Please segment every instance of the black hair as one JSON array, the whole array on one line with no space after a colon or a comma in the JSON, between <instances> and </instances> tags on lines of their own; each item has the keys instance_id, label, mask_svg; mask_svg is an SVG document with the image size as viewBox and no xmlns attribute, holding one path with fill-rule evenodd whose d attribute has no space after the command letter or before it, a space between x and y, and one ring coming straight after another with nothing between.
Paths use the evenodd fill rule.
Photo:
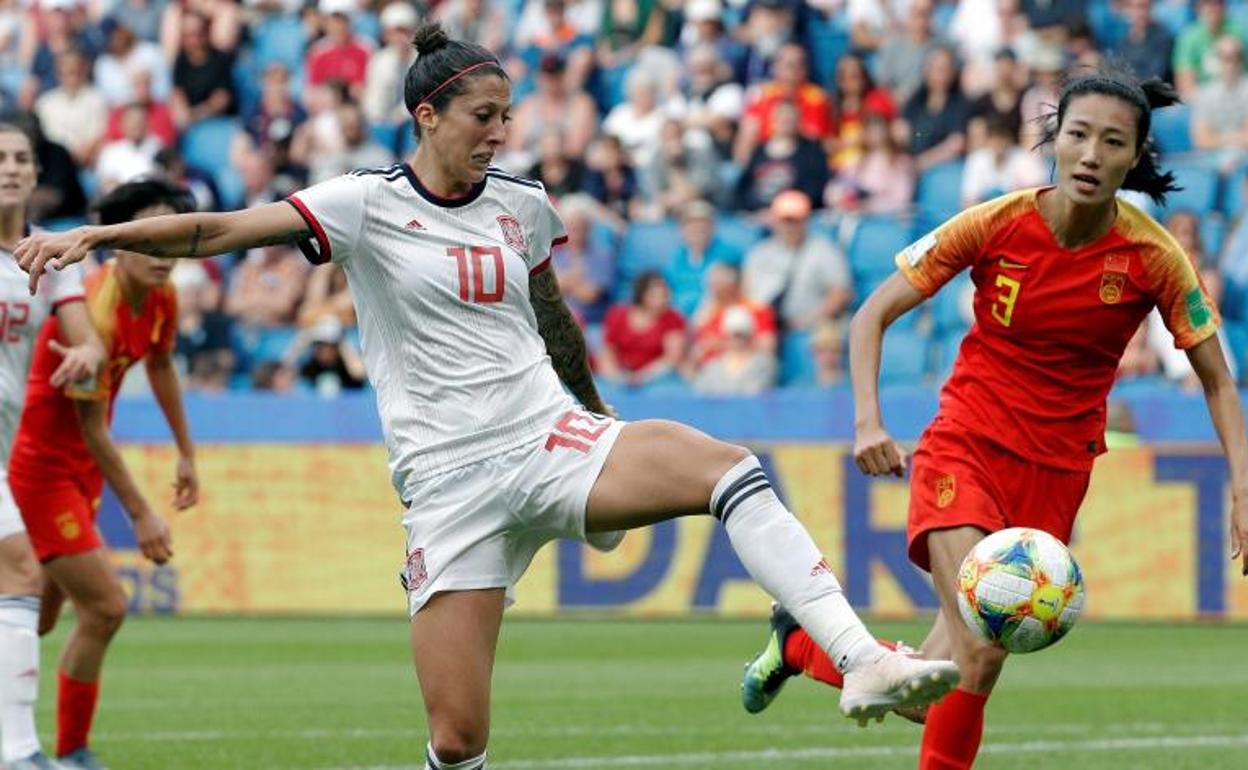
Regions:
<instances>
[{"instance_id":1,"label":"black hair","mask_svg":"<svg viewBox=\"0 0 1248 770\"><path fill-rule=\"evenodd\" d=\"M159 178L145 178L120 185L94 204L92 208L97 214L101 225L115 224L132 220L137 213L154 206L165 205L173 209L174 213L186 213L196 210L194 199L188 191L181 187Z\"/></svg>"},{"instance_id":2,"label":"black hair","mask_svg":"<svg viewBox=\"0 0 1248 770\"><path fill-rule=\"evenodd\" d=\"M645 295L651 286L657 283L661 283L666 284L666 280L662 273L656 270L646 270L637 275L633 281L632 290L632 305L641 305Z\"/></svg>"},{"instance_id":3,"label":"black hair","mask_svg":"<svg viewBox=\"0 0 1248 770\"><path fill-rule=\"evenodd\" d=\"M441 112L455 96L464 93L470 80L480 76L493 75L509 79L497 57L485 47L473 43L450 39L439 23L424 23L414 33L412 43L419 54L406 73L404 88L405 107L413 116L420 103L429 103L435 111ZM421 127L417 124L416 131L419 137Z\"/></svg>"},{"instance_id":4,"label":"black hair","mask_svg":"<svg viewBox=\"0 0 1248 770\"><path fill-rule=\"evenodd\" d=\"M1178 190L1173 173L1161 170L1155 144L1150 134L1152 110L1180 103L1180 99L1172 85L1157 78L1140 81L1125 67L1116 63L1107 63L1090 73L1073 78L1064 84L1056 111L1040 118L1044 123L1040 146L1050 143L1055 140L1070 103L1074 99L1085 95L1098 94L1117 98L1133 106L1137 114L1136 151L1140 156L1137 165L1129 171L1122 185L1122 189L1144 192L1159 206L1164 206L1167 194Z\"/></svg>"}]
</instances>

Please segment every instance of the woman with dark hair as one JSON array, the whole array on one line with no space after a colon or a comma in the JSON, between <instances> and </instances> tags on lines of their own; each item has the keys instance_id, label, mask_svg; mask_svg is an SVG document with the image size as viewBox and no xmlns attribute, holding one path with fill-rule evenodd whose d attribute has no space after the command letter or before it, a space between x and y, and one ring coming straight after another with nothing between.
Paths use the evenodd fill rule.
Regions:
<instances>
[{"instance_id":1,"label":"woman with dark hair","mask_svg":"<svg viewBox=\"0 0 1248 770\"><path fill-rule=\"evenodd\" d=\"M438 25L425 25L414 34L419 55L407 73L405 101L420 139L409 163L347 174L296 193L285 202L224 214L194 214L29 237L18 250L34 287L47 264L70 265L98 246L121 246L176 257L197 257L294 240L312 261L342 263L355 302L368 376L375 387L394 487L406 507L407 557L401 575L408 594L412 649L431 733L426 768L485 768L491 679L503 608L536 551L549 540L568 537L611 550L628 530L680 516L715 512L741 562L766 590L785 604L847 673L839 709L849 717L867 721L894 707L930 703L956 684L957 670L950 661L922 661L882 649L862 625L808 533L778 499L753 453L670 421L617 421L595 388L580 328L564 303L549 262L551 247L564 239L564 228L541 185L492 168L490 162L505 145L511 85L497 57L479 46L449 40Z\"/></svg>"},{"instance_id":2,"label":"woman with dark hair","mask_svg":"<svg viewBox=\"0 0 1248 770\"><path fill-rule=\"evenodd\" d=\"M925 63L923 84L905 105L902 115L894 129L899 141L908 146L915 159L917 169L921 173L934 166L961 156L966 146L965 132L969 117L969 107L960 89L960 72L955 53L948 47L937 47L930 52Z\"/></svg>"},{"instance_id":3,"label":"woman with dark hair","mask_svg":"<svg viewBox=\"0 0 1248 770\"><path fill-rule=\"evenodd\" d=\"M1125 348L1150 309L1158 307L1179 348L1184 349L1202 384L1209 411L1231 468L1230 554L1248 573L1248 447L1241 404L1217 338L1219 315L1192 260L1158 222L1115 196L1121 189L1142 191L1161 204L1174 188L1173 176L1160 170L1149 137L1151 111L1178 101L1171 86L1155 79L1140 83L1129 74L1103 69L1065 84L1046 132L1056 159L1055 185L1008 194L962 212L897 255L898 271L869 297L854 318L850 332L852 382L856 401L854 458L864 474L905 476L906 453L885 431L877 397L880 350L886 328L964 270L972 270L975 320L941 395L940 412L920 440L911 464L908 536L910 560L932 574L941 610L921 652L926 656L953 656L962 673L962 685L918 720L926 719L919 765L924 770L970 768L978 752L986 702L1005 664L1006 650L975 638L958 616L957 571L965 555L987 534L1013 526L1040 528L1068 543L1095 457L1105 451L1106 399ZM754 690L774 695L785 674L803 670L824 681L833 681L826 659L803 644L804 632L787 633L781 612L772 630L782 648L809 652L785 657L779 667L752 664Z\"/></svg>"},{"instance_id":4,"label":"woman with dark hair","mask_svg":"<svg viewBox=\"0 0 1248 770\"><path fill-rule=\"evenodd\" d=\"M861 139L867 114L880 115L891 123L898 115L897 107L888 91L876 86L864 59L858 54L850 53L842 56L837 65L833 103L834 136L832 143L831 166L834 174L854 166L863 155Z\"/></svg>"},{"instance_id":5,"label":"woman with dark hair","mask_svg":"<svg viewBox=\"0 0 1248 770\"><path fill-rule=\"evenodd\" d=\"M647 270L634 279L631 302L617 304L608 311L604 321L604 343L598 358L599 373L604 379L621 384L638 387L661 381L676 374L687 347L687 321L671 304L671 289L660 272Z\"/></svg>"}]
</instances>

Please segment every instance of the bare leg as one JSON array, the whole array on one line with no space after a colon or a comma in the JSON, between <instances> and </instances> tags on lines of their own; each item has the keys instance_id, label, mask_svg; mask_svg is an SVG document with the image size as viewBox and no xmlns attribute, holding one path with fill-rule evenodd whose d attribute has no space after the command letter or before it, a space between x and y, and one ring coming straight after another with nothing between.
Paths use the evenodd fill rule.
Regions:
<instances>
[{"instance_id":1,"label":"bare leg","mask_svg":"<svg viewBox=\"0 0 1248 770\"><path fill-rule=\"evenodd\" d=\"M126 600L123 588L117 579L105 549L101 548L86 553L56 558L46 564L46 568L50 577L73 604L77 612L77 622L66 643L61 660L62 671L72 679L82 682L92 682L98 679L107 647L124 621L126 609Z\"/></svg>"}]
</instances>

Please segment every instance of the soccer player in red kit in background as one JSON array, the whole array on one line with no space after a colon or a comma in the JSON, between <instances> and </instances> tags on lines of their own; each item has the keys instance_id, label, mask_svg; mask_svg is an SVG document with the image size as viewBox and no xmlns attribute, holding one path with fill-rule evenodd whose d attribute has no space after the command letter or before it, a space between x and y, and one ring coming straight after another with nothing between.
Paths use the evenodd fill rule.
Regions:
<instances>
[{"instance_id":1,"label":"soccer player in red kit in background","mask_svg":"<svg viewBox=\"0 0 1248 770\"><path fill-rule=\"evenodd\" d=\"M46 582L40 627L41 634L52 630L66 595L77 610L77 619L62 652L58 680L57 759L65 767L92 770L101 766L86 746L99 690L99 676L107 646L123 621L127 602L95 523L103 482L107 481L132 521L142 554L159 565L173 556L167 521L154 511L129 472L109 432L113 403L124 376L132 365L143 359L152 391L173 432L179 452L175 478L175 508L182 510L196 503L197 489L193 452L171 355L175 341L177 306L175 287L168 280L174 261L120 250L84 282L88 312L109 357L95 381L54 388L49 379L61 359L46 343L58 336L58 322L52 318L41 331L28 384L27 399L15 442L10 468L14 495L36 554L45 569ZM193 210L188 195L163 181L144 180L119 186L96 205L103 225Z\"/></svg>"},{"instance_id":2,"label":"soccer player in red kit in background","mask_svg":"<svg viewBox=\"0 0 1248 770\"><path fill-rule=\"evenodd\" d=\"M1141 84L1126 74L1108 70L1074 79L1065 86L1048 137L1056 156L1056 184L1006 195L966 211L903 251L897 258L898 272L870 296L853 320L850 337L856 432L854 455L860 470L871 475L905 475L906 454L884 429L878 401L879 354L885 329L967 267L975 284L975 324L963 342L953 372L941 393L939 414L920 439L912 462L908 539L910 560L932 574L941 609L920 653L925 656L954 657L962 675L962 685L927 712L919 763L921 770L970 769L981 741L985 705L1008 653L973 636L959 618L955 581L962 558L988 533L1015 526L1039 528L1068 543L1095 457L1105 451L1106 402L1123 349L1155 305L1203 384L1209 411L1230 465L1233 500L1230 527L1232 558L1244 557L1244 574L1248 569L1248 444L1238 395L1216 334L1220 319L1192 261L1158 222L1115 196L1119 189L1140 190L1160 204L1173 188L1173 175L1158 172L1148 139L1151 110L1178 101L1169 85L1154 80ZM777 607L768 648L747 667L742 697L748 711L760 711L772 701L786 678L800 672L834 685L838 681L830 662ZM922 722L923 711L904 714Z\"/></svg>"}]
</instances>

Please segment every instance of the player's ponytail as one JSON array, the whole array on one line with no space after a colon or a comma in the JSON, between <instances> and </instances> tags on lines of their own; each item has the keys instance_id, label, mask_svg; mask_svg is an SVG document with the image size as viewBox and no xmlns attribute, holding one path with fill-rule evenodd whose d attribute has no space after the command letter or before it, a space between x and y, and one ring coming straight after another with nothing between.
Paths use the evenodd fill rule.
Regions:
<instances>
[{"instance_id":1,"label":"player's ponytail","mask_svg":"<svg viewBox=\"0 0 1248 770\"><path fill-rule=\"evenodd\" d=\"M1154 77L1140 83L1128 70L1111 62L1092 73L1071 79L1063 86L1057 111L1041 118L1044 122L1041 144L1047 144L1055 140L1071 100L1077 97L1092 94L1108 95L1123 100L1136 108L1137 119L1136 149L1140 157L1135 167L1127 173L1121 189L1143 192L1160 206L1164 206L1167 194L1180 189L1176 184L1173 173L1160 169L1156 146L1150 134L1152 110L1177 104L1180 100L1173 86Z\"/></svg>"},{"instance_id":2,"label":"player's ponytail","mask_svg":"<svg viewBox=\"0 0 1248 770\"><path fill-rule=\"evenodd\" d=\"M450 39L439 23L424 23L415 31L412 42L419 55L406 74L404 89L405 105L409 113L414 116L418 106L427 103L437 112L443 111L452 99L466 90L467 84L473 78L486 75L508 77L497 57L487 49L477 44ZM417 122L416 130L419 137L420 128Z\"/></svg>"}]
</instances>

